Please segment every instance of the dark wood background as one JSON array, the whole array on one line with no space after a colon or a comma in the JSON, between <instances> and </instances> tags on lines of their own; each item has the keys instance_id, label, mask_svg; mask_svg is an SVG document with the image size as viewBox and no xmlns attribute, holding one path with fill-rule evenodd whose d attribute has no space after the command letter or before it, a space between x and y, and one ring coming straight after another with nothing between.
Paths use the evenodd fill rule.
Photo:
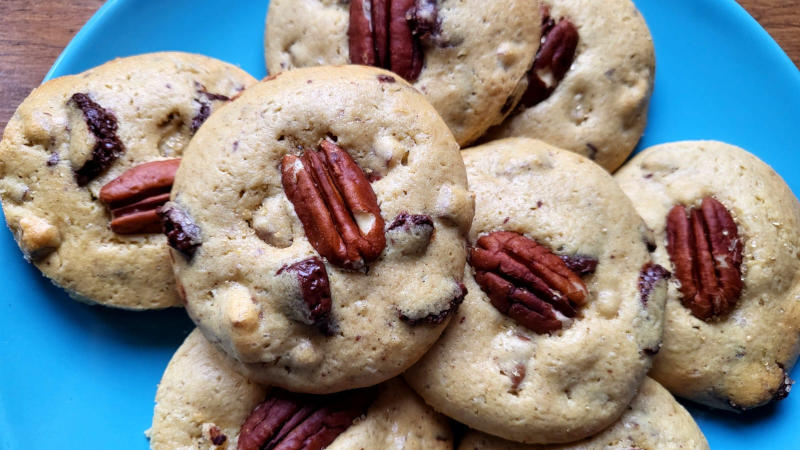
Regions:
<instances>
[{"instance_id":1,"label":"dark wood background","mask_svg":"<svg viewBox=\"0 0 800 450\"><path fill-rule=\"evenodd\" d=\"M39 84L51 65L67 43L103 2L102 0L0 0L0 129L4 129L8 120L17 106L35 86ZM742 5L762 24L790 56L796 65L800 65L800 0L738 0Z\"/></svg>"}]
</instances>

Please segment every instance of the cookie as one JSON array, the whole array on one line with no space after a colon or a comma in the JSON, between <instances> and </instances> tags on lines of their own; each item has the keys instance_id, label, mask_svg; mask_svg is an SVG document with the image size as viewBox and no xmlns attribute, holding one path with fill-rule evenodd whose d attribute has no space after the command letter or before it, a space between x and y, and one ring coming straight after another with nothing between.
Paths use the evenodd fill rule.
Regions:
<instances>
[{"instance_id":1,"label":"cookie","mask_svg":"<svg viewBox=\"0 0 800 450\"><path fill-rule=\"evenodd\" d=\"M232 65L203 56L181 53L154 53L115 60L77 75L58 78L41 85L20 105L5 130L0 148L0 191L5 219L25 256L49 278L78 300L129 309L162 308L179 304L168 254L155 210L166 198L175 168L187 142L210 114L257 80Z\"/></svg>"},{"instance_id":2,"label":"cookie","mask_svg":"<svg viewBox=\"0 0 800 450\"><path fill-rule=\"evenodd\" d=\"M372 385L398 375L415 362L436 340L463 297L464 239L473 215L473 199L467 189L466 175L457 144L436 112L413 87L386 71L367 67L345 66L302 69L284 73L247 91L233 104L211 117L193 139L175 179L172 202L165 208L166 228L173 250L175 272L186 296L187 310L204 334L241 363L240 369L258 382L300 392L322 394Z\"/></svg>"},{"instance_id":3,"label":"cookie","mask_svg":"<svg viewBox=\"0 0 800 450\"><path fill-rule=\"evenodd\" d=\"M462 146L474 141L491 126L499 124L517 103L527 84L526 72L530 69L539 42L541 21L538 0L497 0L489 2L481 0L376 0L345 2L325 0L272 0L269 7L265 35L265 55L269 72L273 74L296 68L329 64L365 64L390 69L413 84L437 110Z\"/></svg>"},{"instance_id":4,"label":"cookie","mask_svg":"<svg viewBox=\"0 0 800 450\"><path fill-rule=\"evenodd\" d=\"M353 424L353 420L339 422L339 433L326 449L368 448L395 449L453 449L452 435L447 420L428 407L399 379L393 379L375 388L370 388L362 398L369 400L368 404L356 400L356 396L345 393L321 400L307 396L299 396L266 388L252 382L232 369L226 356L206 340L199 331L194 330L173 356L158 387L152 427L148 432L152 449L192 448L199 449L226 449L249 448L243 445L252 442L253 434L248 427L246 442L241 442L240 430L248 419L252 422L256 407L268 399L282 399L284 408L297 401L305 401L308 406L326 404L332 409L360 404L359 418ZM312 415L298 429L306 428L315 419ZM330 398L337 399L342 403L331 405Z\"/></svg>"},{"instance_id":5,"label":"cookie","mask_svg":"<svg viewBox=\"0 0 800 450\"><path fill-rule=\"evenodd\" d=\"M476 193L476 214L469 236L469 261L464 280L469 293L435 347L404 375L411 386L435 409L475 429L515 441L529 443L554 443L575 441L596 433L620 418L647 373L660 342L665 294L664 269L653 265L646 245L647 229L624 194L606 171L585 158L532 139L510 138L463 151L471 189Z\"/></svg>"},{"instance_id":6,"label":"cookie","mask_svg":"<svg viewBox=\"0 0 800 450\"><path fill-rule=\"evenodd\" d=\"M675 394L716 408L742 410L758 406L787 396L792 383L787 374L796 361L800 347L800 268L800 204L780 176L756 157L737 147L714 141L686 141L656 146L639 154L619 171L616 178L655 235L656 260L675 274L668 289L663 347L656 358L651 376Z\"/></svg>"},{"instance_id":7,"label":"cookie","mask_svg":"<svg viewBox=\"0 0 800 450\"><path fill-rule=\"evenodd\" d=\"M545 0L543 42L531 72L529 88L516 111L500 126L489 133L490 139L517 136L536 138L588 157L613 173L632 152L644 131L655 72L655 60L652 38L643 18L631 0L563 0L556 2Z\"/></svg>"},{"instance_id":8,"label":"cookie","mask_svg":"<svg viewBox=\"0 0 800 450\"><path fill-rule=\"evenodd\" d=\"M605 449L654 449L661 448L695 450L710 449L706 439L690 415L670 394L666 389L650 378L646 378L639 391L621 418L612 426L594 436L578 442L560 445L526 445L503 440L493 436L474 431L468 432L460 443L459 450L563 450L572 449L576 450Z\"/></svg>"}]
</instances>

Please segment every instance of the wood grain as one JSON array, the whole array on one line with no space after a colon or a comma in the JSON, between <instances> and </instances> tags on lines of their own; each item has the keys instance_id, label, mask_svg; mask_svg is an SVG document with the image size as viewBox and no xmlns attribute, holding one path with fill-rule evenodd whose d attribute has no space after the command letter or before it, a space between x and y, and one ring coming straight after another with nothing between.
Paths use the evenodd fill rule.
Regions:
<instances>
[{"instance_id":1,"label":"wood grain","mask_svg":"<svg viewBox=\"0 0 800 450\"><path fill-rule=\"evenodd\" d=\"M103 0L0 0L0 129L4 129L8 120L17 106L41 80L63 48L80 28L101 5ZM800 0L739 0L741 4L765 27L798 66L800 66Z\"/></svg>"}]
</instances>

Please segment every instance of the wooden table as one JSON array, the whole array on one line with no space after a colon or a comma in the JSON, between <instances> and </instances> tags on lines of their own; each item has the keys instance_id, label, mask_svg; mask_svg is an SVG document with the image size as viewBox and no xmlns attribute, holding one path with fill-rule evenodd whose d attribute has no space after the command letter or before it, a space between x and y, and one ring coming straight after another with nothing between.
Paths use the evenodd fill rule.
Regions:
<instances>
[{"instance_id":1,"label":"wooden table","mask_svg":"<svg viewBox=\"0 0 800 450\"><path fill-rule=\"evenodd\" d=\"M80 28L99 7L104 0L0 0L0 129L3 129L16 107L41 80L63 48ZM800 0L740 0L741 4L766 28L784 49L796 64L800 66Z\"/></svg>"}]
</instances>

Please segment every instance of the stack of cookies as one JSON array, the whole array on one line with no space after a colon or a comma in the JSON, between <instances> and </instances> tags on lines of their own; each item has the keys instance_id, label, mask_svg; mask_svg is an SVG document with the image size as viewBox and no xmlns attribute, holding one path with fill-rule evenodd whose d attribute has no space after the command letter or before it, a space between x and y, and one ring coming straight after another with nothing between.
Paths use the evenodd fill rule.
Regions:
<instances>
[{"instance_id":1,"label":"stack of cookies","mask_svg":"<svg viewBox=\"0 0 800 450\"><path fill-rule=\"evenodd\" d=\"M134 310L183 305L197 327L176 352L159 385L150 439L152 448L306 449L709 448L698 426L670 393L717 408L742 411L788 396L800 341L800 203L774 171L746 151L718 142L679 142L645 150L620 169L643 133L654 76L654 52L647 26L630 0L496 1L458 0L355 0L344 2L271 0L264 47L271 76L261 82L225 63L193 54L159 53L120 59L75 76L52 80L33 92L10 121L0 145L0 194L6 219L25 257L78 300Z\"/></svg>"}]
</instances>

